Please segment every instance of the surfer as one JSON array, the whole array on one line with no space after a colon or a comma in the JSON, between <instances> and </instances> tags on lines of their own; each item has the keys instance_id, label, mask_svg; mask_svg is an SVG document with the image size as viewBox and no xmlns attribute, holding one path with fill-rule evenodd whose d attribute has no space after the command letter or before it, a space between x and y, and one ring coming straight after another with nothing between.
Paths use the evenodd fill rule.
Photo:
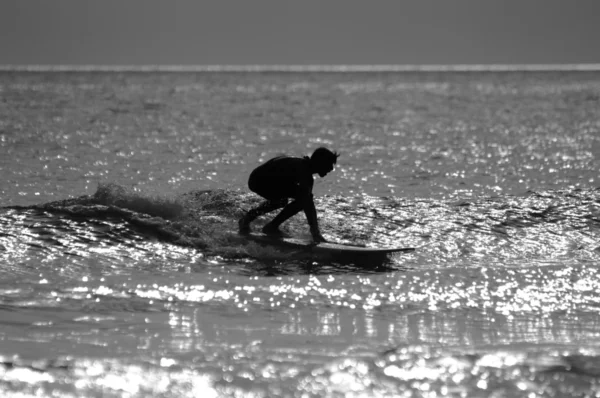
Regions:
<instances>
[{"instance_id":1,"label":"surfer","mask_svg":"<svg viewBox=\"0 0 600 398\"><path fill-rule=\"evenodd\" d=\"M281 236L279 226L294 215L303 210L307 219L312 237L315 242L326 242L319 229L312 191L314 182L313 175L317 174L322 178L334 169L339 154L321 146L311 156L298 157L282 156L276 157L259 166L251 172L248 183L249 189L266 199L263 203L247 212L239 221L239 234L248 234L250 230L250 223L258 217L278 209L284 208L275 218L264 226L262 230L267 235ZM293 199L289 204L288 199Z\"/></svg>"}]
</instances>

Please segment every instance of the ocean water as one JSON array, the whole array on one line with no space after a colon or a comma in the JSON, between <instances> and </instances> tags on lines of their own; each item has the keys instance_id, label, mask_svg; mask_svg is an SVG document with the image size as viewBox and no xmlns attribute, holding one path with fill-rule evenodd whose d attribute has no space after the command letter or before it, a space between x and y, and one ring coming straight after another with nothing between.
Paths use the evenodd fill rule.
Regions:
<instances>
[{"instance_id":1,"label":"ocean water","mask_svg":"<svg viewBox=\"0 0 600 398\"><path fill-rule=\"evenodd\" d=\"M433 72L257 72L29 72L4 70L0 77L0 397L125 397L353 397L600 397L600 71ZM237 219L260 200L245 185L252 168L278 154L306 155L322 145L342 153L335 171L315 183L316 203L323 235L330 240L372 246L416 247L416 252L392 256L384 261L356 263L248 243L236 236ZM283 225L286 234L309 236L302 213ZM257 229L270 219L264 216L254 224Z\"/></svg>"}]
</instances>

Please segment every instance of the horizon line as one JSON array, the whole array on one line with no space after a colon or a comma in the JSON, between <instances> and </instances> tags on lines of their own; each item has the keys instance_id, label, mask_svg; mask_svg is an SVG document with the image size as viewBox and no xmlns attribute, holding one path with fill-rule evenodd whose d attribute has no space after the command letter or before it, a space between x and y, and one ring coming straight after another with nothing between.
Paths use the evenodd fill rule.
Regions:
<instances>
[{"instance_id":1,"label":"horizon line","mask_svg":"<svg viewBox=\"0 0 600 398\"><path fill-rule=\"evenodd\" d=\"M91 65L79 64L69 65L47 65L43 64L21 65L0 65L0 72L521 72L600 71L600 64L584 63L582 64L450 64L446 65L428 64L421 65L417 64L397 65L378 64L372 65L363 64L341 65L334 64L330 65L302 65L268 64L262 65L258 64L240 65Z\"/></svg>"},{"instance_id":2,"label":"horizon line","mask_svg":"<svg viewBox=\"0 0 600 398\"><path fill-rule=\"evenodd\" d=\"M525 71L529 72L558 71L600 71L600 63L583 63L581 64L450 64L446 65L440 64L401 64L397 65L391 64L377 64L371 65L363 64L341 65L343 64L319 65L315 64L307 65L265 64L231 65L233 64L221 65L109 65L76 64L70 65L32 64L0 65L0 72L516 72Z\"/></svg>"}]
</instances>

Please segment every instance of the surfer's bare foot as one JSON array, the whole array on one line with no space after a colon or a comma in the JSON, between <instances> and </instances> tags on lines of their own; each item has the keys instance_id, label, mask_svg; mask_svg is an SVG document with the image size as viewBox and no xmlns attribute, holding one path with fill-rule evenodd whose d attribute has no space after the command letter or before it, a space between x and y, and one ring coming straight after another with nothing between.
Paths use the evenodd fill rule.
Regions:
<instances>
[{"instance_id":1,"label":"surfer's bare foot","mask_svg":"<svg viewBox=\"0 0 600 398\"><path fill-rule=\"evenodd\" d=\"M251 231L249 223L245 222L244 218L240 219L238 225L239 225L239 229L238 233L242 235L246 235L250 233Z\"/></svg>"},{"instance_id":2,"label":"surfer's bare foot","mask_svg":"<svg viewBox=\"0 0 600 398\"><path fill-rule=\"evenodd\" d=\"M272 236L280 237L284 235L282 231L276 226L274 226L269 223L270 224L266 224L262 229L262 232L267 235Z\"/></svg>"},{"instance_id":3,"label":"surfer's bare foot","mask_svg":"<svg viewBox=\"0 0 600 398\"><path fill-rule=\"evenodd\" d=\"M316 243L325 243L328 241L320 234L316 235L313 235L313 241Z\"/></svg>"},{"instance_id":4,"label":"surfer's bare foot","mask_svg":"<svg viewBox=\"0 0 600 398\"><path fill-rule=\"evenodd\" d=\"M322 243L327 242L326 240L320 232L318 227L316 226L311 226L311 233L314 243Z\"/></svg>"}]
</instances>

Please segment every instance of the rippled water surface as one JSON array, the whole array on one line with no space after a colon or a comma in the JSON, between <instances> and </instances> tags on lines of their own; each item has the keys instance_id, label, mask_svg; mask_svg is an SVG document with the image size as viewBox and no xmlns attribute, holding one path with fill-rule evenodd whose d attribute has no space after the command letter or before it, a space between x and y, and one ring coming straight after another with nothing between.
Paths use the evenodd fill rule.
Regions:
<instances>
[{"instance_id":1,"label":"rippled water surface","mask_svg":"<svg viewBox=\"0 0 600 398\"><path fill-rule=\"evenodd\" d=\"M588 397L600 395L600 190L598 182L600 143L600 74L596 72L486 73L5 73L0 74L0 271L0 396L196 397L241 396ZM416 247L414 252L394 255L384 261L347 261L246 242L236 234L237 219L260 200L245 187L249 171L263 161L282 152L304 156L322 144L342 153L335 171L314 185L322 232L329 240L371 246ZM301 214L283 225L289 235L309 236ZM265 216L256 222L257 229L269 219Z\"/></svg>"}]
</instances>

